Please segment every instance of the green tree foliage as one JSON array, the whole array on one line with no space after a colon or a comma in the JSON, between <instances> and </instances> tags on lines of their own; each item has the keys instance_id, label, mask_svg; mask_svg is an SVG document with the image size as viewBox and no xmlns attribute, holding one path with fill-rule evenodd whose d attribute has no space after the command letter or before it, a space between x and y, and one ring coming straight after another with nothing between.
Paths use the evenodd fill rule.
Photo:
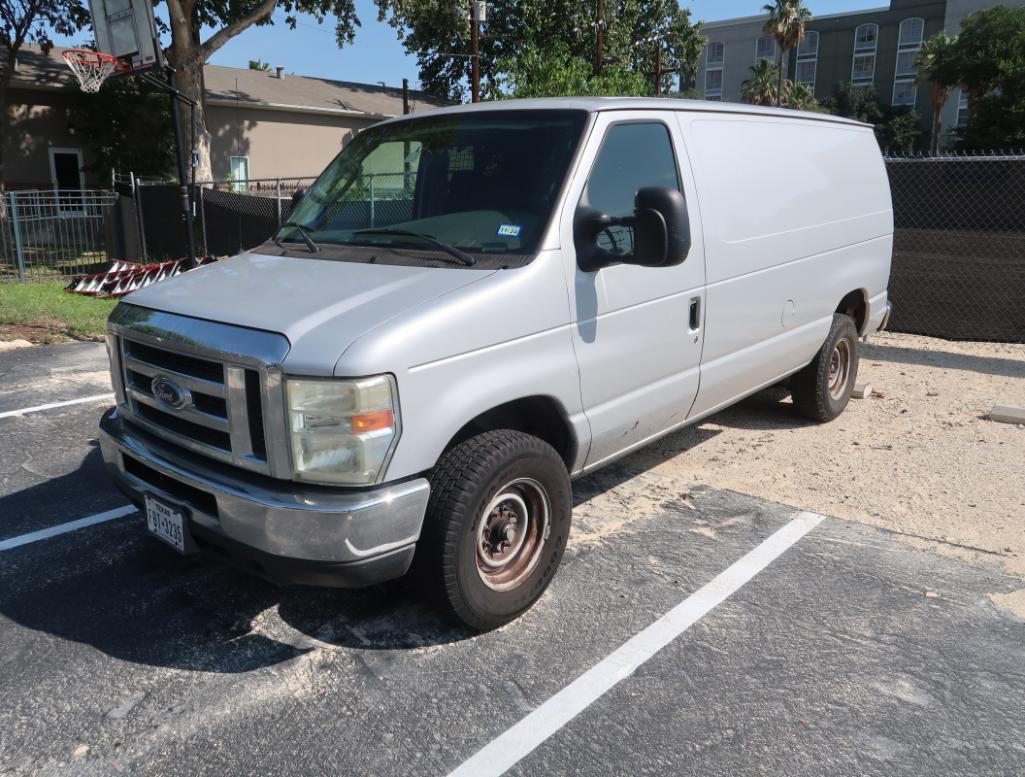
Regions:
<instances>
[{"instance_id":1,"label":"green tree foliage","mask_svg":"<svg viewBox=\"0 0 1025 777\"><path fill-rule=\"evenodd\" d=\"M165 52L169 64L176 69L176 86L185 96L199 103L196 112L183 111L183 137L191 136L186 117L193 116L199 156L198 179L210 177L210 135L206 126L204 98L203 66L215 52L251 26L272 24L274 11L284 11L284 23L293 29L298 21L298 14L303 12L313 15L319 22L332 15L336 18L335 35L339 46L352 42L359 24L353 0L167 0L171 43Z\"/></svg>"},{"instance_id":2,"label":"green tree foliage","mask_svg":"<svg viewBox=\"0 0 1025 777\"><path fill-rule=\"evenodd\" d=\"M796 84L788 80L784 83L783 100L783 107L804 111L821 112L824 110L814 96L814 93L811 88L804 84Z\"/></svg>"},{"instance_id":3,"label":"green tree foliage","mask_svg":"<svg viewBox=\"0 0 1025 777\"><path fill-rule=\"evenodd\" d=\"M655 69L655 37L661 40L664 92L679 78L692 79L703 44L698 27L690 22L689 12L680 8L675 0L604 0L604 55L600 75L595 65L597 0L496 0L488 3L487 21L480 40L480 68L483 93L494 96L513 90L534 90L530 83L547 84L550 90L560 79L592 89L604 88L627 73L652 75ZM456 4L434 0L377 0L381 19L387 19L402 40L406 51L417 57L422 87L435 95L464 100L470 70L469 3L461 0ZM582 78L583 63L590 63L595 73ZM540 61L550 57L557 61L549 66Z\"/></svg>"},{"instance_id":4,"label":"green tree foliage","mask_svg":"<svg viewBox=\"0 0 1025 777\"><path fill-rule=\"evenodd\" d=\"M929 97L933 112L933 123L930 148L932 154L938 154L941 137L942 112L953 90L960 81L958 55L956 38L950 38L944 31L923 43L917 57L919 71L917 79L919 83L927 81L929 85Z\"/></svg>"},{"instance_id":5,"label":"green tree foliage","mask_svg":"<svg viewBox=\"0 0 1025 777\"><path fill-rule=\"evenodd\" d=\"M107 180L112 169L125 174L132 172L144 178L168 178L175 173L175 153L169 101L166 93L137 78L110 79L96 94L86 94L76 88L69 92L69 122L90 152L93 159L91 168L100 180Z\"/></svg>"},{"instance_id":6,"label":"green tree foliage","mask_svg":"<svg viewBox=\"0 0 1025 777\"><path fill-rule=\"evenodd\" d=\"M54 46L50 34L71 35L90 23L88 10L81 0L0 0L0 192L5 188L5 170L2 152L6 144L10 123L7 113L9 84L14 74L18 54L26 43L40 46L46 53Z\"/></svg>"},{"instance_id":7,"label":"green tree foliage","mask_svg":"<svg viewBox=\"0 0 1025 777\"><path fill-rule=\"evenodd\" d=\"M775 38L779 51L779 60L777 66L777 74L776 105L782 105L784 84L784 58L788 52L799 45L804 38L806 22L812 18L811 12L803 6L802 0L776 0L762 7L770 15L764 26L764 31Z\"/></svg>"},{"instance_id":8,"label":"green tree foliage","mask_svg":"<svg viewBox=\"0 0 1025 777\"><path fill-rule=\"evenodd\" d=\"M974 150L991 150L1025 145L1025 9L997 6L964 18L962 23L955 54L960 82L969 95L969 125L959 132L958 147Z\"/></svg>"},{"instance_id":9,"label":"green tree foliage","mask_svg":"<svg viewBox=\"0 0 1025 777\"><path fill-rule=\"evenodd\" d=\"M745 103L764 106L773 106L777 104L777 100L781 100L781 107L805 111L820 112L824 109L815 98L812 90L804 84L795 84L787 78L783 82L781 95L776 94L779 88L777 66L768 60L762 60L750 68L752 76L742 84L742 97Z\"/></svg>"},{"instance_id":10,"label":"green tree foliage","mask_svg":"<svg viewBox=\"0 0 1025 777\"><path fill-rule=\"evenodd\" d=\"M742 83L742 97L745 103L764 106L773 106L777 100L778 80L779 70L777 66L767 59L762 59L750 68L751 77Z\"/></svg>"},{"instance_id":11,"label":"green tree foliage","mask_svg":"<svg viewBox=\"0 0 1025 777\"><path fill-rule=\"evenodd\" d=\"M828 112L873 125L881 148L885 151L897 154L908 154L920 149L922 144L922 132L919 124L920 118L918 113L906 107L895 108L882 102L876 88L853 87L848 83L838 85L831 96L822 102L822 107Z\"/></svg>"},{"instance_id":12,"label":"green tree foliage","mask_svg":"<svg viewBox=\"0 0 1025 777\"><path fill-rule=\"evenodd\" d=\"M566 45L559 45L546 52L531 50L525 52L515 59L504 63L504 75L500 76L500 88L496 97L526 98L575 95L580 96L647 96L653 93L652 80L643 74L620 67L605 66L601 74L596 74L592 65L588 60L573 56Z\"/></svg>"},{"instance_id":13,"label":"green tree foliage","mask_svg":"<svg viewBox=\"0 0 1025 777\"><path fill-rule=\"evenodd\" d=\"M254 60L249 60L248 65L249 69L264 72L270 71L270 64L259 59Z\"/></svg>"}]
</instances>

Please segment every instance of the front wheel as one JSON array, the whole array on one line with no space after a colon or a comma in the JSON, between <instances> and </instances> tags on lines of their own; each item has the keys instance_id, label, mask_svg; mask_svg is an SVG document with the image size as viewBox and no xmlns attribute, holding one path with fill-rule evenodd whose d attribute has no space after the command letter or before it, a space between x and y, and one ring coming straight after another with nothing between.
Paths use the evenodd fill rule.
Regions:
<instances>
[{"instance_id":1,"label":"front wheel","mask_svg":"<svg viewBox=\"0 0 1025 777\"><path fill-rule=\"evenodd\" d=\"M516 618L538 599L553 579L567 544L571 517L571 487L565 464L552 447L536 437L513 430L496 430L472 437L446 452L435 470L423 534L417 550L418 566L428 577L445 608L462 623L476 630L493 629Z\"/></svg>"},{"instance_id":2,"label":"front wheel","mask_svg":"<svg viewBox=\"0 0 1025 777\"><path fill-rule=\"evenodd\" d=\"M859 364L858 345L858 334L853 320L845 314L834 314L831 329L823 345L813 361L791 378L791 393L795 407L805 417L821 422L833 420L841 414L849 402L856 378Z\"/></svg>"}]
</instances>

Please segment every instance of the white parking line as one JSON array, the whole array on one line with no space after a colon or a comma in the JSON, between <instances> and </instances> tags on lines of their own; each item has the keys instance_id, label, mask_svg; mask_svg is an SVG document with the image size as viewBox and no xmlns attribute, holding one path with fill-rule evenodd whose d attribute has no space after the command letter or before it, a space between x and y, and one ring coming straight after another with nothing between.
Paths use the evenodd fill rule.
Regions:
<instances>
[{"instance_id":1,"label":"white parking line","mask_svg":"<svg viewBox=\"0 0 1025 777\"><path fill-rule=\"evenodd\" d=\"M450 773L449 777L496 777L503 774L617 684L632 675L635 670L744 585L822 521L824 517L813 513L800 513L797 517L658 620L633 637L595 666L533 711Z\"/></svg>"},{"instance_id":2,"label":"white parking line","mask_svg":"<svg viewBox=\"0 0 1025 777\"><path fill-rule=\"evenodd\" d=\"M55 526L21 535L0 541L0 552L4 551L101 523L117 519L137 512L137 508L131 505L127 505Z\"/></svg>"},{"instance_id":3,"label":"white parking line","mask_svg":"<svg viewBox=\"0 0 1025 777\"><path fill-rule=\"evenodd\" d=\"M113 392L76 399L53 403L15 410L0 412L0 419L8 417L19 416L31 413L73 405L94 402L108 401L114 398Z\"/></svg>"}]
</instances>

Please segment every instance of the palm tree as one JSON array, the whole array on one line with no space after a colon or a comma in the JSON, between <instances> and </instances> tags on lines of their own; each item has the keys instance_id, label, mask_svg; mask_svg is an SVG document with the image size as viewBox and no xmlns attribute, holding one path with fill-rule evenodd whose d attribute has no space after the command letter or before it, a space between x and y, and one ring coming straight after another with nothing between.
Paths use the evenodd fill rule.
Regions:
<instances>
[{"instance_id":1,"label":"palm tree","mask_svg":"<svg viewBox=\"0 0 1025 777\"><path fill-rule=\"evenodd\" d=\"M776 106L781 104L783 92L784 66L784 58L787 53L799 45L805 34L805 25L812 17L811 12L802 5L802 0L775 0L762 8L770 14L764 26L764 31L774 37L780 50L778 67L779 71L776 93Z\"/></svg>"},{"instance_id":2,"label":"palm tree","mask_svg":"<svg viewBox=\"0 0 1025 777\"><path fill-rule=\"evenodd\" d=\"M941 32L925 42L919 51L916 60L919 70L916 79L918 83L929 81L929 97L933 112L933 122L930 152L934 155L938 155L941 137L942 121L941 113L953 90L959 83L960 79L957 58L957 38L950 38L945 32Z\"/></svg>"},{"instance_id":3,"label":"palm tree","mask_svg":"<svg viewBox=\"0 0 1025 777\"><path fill-rule=\"evenodd\" d=\"M815 98L812 90L806 84L796 84L787 80L784 87L784 100L786 107L796 110L809 111L821 111L821 106Z\"/></svg>"},{"instance_id":4,"label":"palm tree","mask_svg":"<svg viewBox=\"0 0 1025 777\"><path fill-rule=\"evenodd\" d=\"M774 104L775 87L778 73L776 65L769 60L763 59L750 68L752 77L742 83L742 97L744 102L755 105L770 106Z\"/></svg>"}]
</instances>

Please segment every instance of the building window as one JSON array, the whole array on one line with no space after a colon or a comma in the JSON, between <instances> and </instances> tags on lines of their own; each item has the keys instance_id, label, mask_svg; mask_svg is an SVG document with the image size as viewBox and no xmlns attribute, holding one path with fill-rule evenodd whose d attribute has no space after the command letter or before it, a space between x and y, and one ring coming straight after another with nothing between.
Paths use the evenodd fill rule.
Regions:
<instances>
[{"instance_id":1,"label":"building window","mask_svg":"<svg viewBox=\"0 0 1025 777\"><path fill-rule=\"evenodd\" d=\"M855 51L853 59L851 81L854 86L867 86L871 84L874 78L878 32L878 26L874 24L862 24L855 31Z\"/></svg>"},{"instance_id":2,"label":"building window","mask_svg":"<svg viewBox=\"0 0 1025 777\"><path fill-rule=\"evenodd\" d=\"M230 156L230 173L232 184L232 189L237 192L247 192L249 189L249 160L247 156Z\"/></svg>"},{"instance_id":3,"label":"building window","mask_svg":"<svg viewBox=\"0 0 1025 777\"><path fill-rule=\"evenodd\" d=\"M766 60L775 61L777 55L776 42L772 35L763 35L757 39L756 46L756 61Z\"/></svg>"},{"instance_id":4,"label":"building window","mask_svg":"<svg viewBox=\"0 0 1025 777\"><path fill-rule=\"evenodd\" d=\"M917 92L916 80L918 73L918 55L923 41L924 29L924 20L920 18L910 18L901 22L899 31L892 105L897 106L914 106Z\"/></svg>"},{"instance_id":5,"label":"building window","mask_svg":"<svg viewBox=\"0 0 1025 777\"><path fill-rule=\"evenodd\" d=\"M906 47L920 47L923 41L924 29L924 20L920 18L912 18L901 21L899 32L899 37L898 48L902 49Z\"/></svg>"},{"instance_id":6,"label":"building window","mask_svg":"<svg viewBox=\"0 0 1025 777\"><path fill-rule=\"evenodd\" d=\"M795 77L796 83L808 86L814 92L815 84L819 35L814 31L808 31L798 47Z\"/></svg>"},{"instance_id":7,"label":"building window","mask_svg":"<svg viewBox=\"0 0 1025 777\"><path fill-rule=\"evenodd\" d=\"M878 25L872 23L860 25L856 30L855 37L855 52L870 51L875 52L877 47L878 29Z\"/></svg>"},{"instance_id":8,"label":"building window","mask_svg":"<svg viewBox=\"0 0 1025 777\"><path fill-rule=\"evenodd\" d=\"M916 97L917 89L915 80L899 80L894 83L892 102L892 106L914 106Z\"/></svg>"},{"instance_id":9,"label":"building window","mask_svg":"<svg viewBox=\"0 0 1025 777\"><path fill-rule=\"evenodd\" d=\"M709 99L721 99L722 91L725 44L721 42L710 42L706 48L706 61L704 90L704 98Z\"/></svg>"},{"instance_id":10,"label":"building window","mask_svg":"<svg viewBox=\"0 0 1025 777\"><path fill-rule=\"evenodd\" d=\"M804 37L798 46L798 58L809 57L813 57L817 56L819 40L819 34L815 31L811 30L806 32Z\"/></svg>"},{"instance_id":11,"label":"building window","mask_svg":"<svg viewBox=\"0 0 1025 777\"><path fill-rule=\"evenodd\" d=\"M957 106L957 112L956 127L963 128L968 125L969 115L969 110L968 93L960 89Z\"/></svg>"},{"instance_id":12,"label":"building window","mask_svg":"<svg viewBox=\"0 0 1025 777\"><path fill-rule=\"evenodd\" d=\"M918 49L910 51L899 51L897 56L896 71L896 78L917 76L918 72L917 58L918 54Z\"/></svg>"},{"instance_id":13,"label":"building window","mask_svg":"<svg viewBox=\"0 0 1025 777\"><path fill-rule=\"evenodd\" d=\"M706 52L706 64L708 68L723 67L725 44L722 42L712 42L708 44Z\"/></svg>"}]
</instances>

